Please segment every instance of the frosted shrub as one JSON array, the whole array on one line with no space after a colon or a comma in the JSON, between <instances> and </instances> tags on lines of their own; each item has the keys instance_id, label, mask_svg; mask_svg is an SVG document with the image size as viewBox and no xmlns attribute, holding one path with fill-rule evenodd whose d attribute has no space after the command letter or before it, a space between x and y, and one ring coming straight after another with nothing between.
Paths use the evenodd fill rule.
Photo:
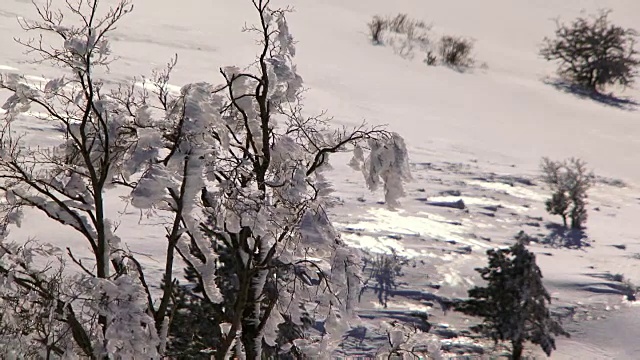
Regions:
<instances>
[{"instance_id":1,"label":"frosted shrub","mask_svg":"<svg viewBox=\"0 0 640 360\"><path fill-rule=\"evenodd\" d=\"M431 26L422 21L410 18L407 14L399 14L387 17L375 16L368 24L369 36L374 44L383 45L388 45L393 48L396 53L405 58L413 58L417 51L424 56L424 63L430 66L444 64L461 70L472 66L476 63L472 53L474 44L473 39L457 36L443 35L438 42L433 43L430 36Z\"/></svg>"},{"instance_id":2,"label":"frosted shrub","mask_svg":"<svg viewBox=\"0 0 640 360\"><path fill-rule=\"evenodd\" d=\"M376 44L382 44L382 36L383 32L387 29L388 25L386 20L378 16L374 16L372 20L368 23L369 33L372 41Z\"/></svg>"},{"instance_id":3,"label":"frosted shrub","mask_svg":"<svg viewBox=\"0 0 640 360\"><path fill-rule=\"evenodd\" d=\"M586 200L588 196L587 192L594 182L594 174L586 169L586 163L579 159L572 158L561 162L553 161L547 158L542 158L541 169L543 173L543 179L552 191L551 198L545 202L546 208L550 214L561 216L564 226L568 227L567 218L571 220L571 229L581 229L587 219Z\"/></svg>"},{"instance_id":4,"label":"frosted shrub","mask_svg":"<svg viewBox=\"0 0 640 360\"><path fill-rule=\"evenodd\" d=\"M396 33L409 35L411 38L416 33L417 29L421 29L428 30L430 27L426 23L422 21L409 18L407 14L398 14L394 17L391 17L386 20L389 30Z\"/></svg>"},{"instance_id":5,"label":"frosted shrub","mask_svg":"<svg viewBox=\"0 0 640 360\"><path fill-rule=\"evenodd\" d=\"M379 349L376 355L376 359L396 359L403 360L426 359L440 360L444 358L441 348L442 344L436 335L423 332L413 327L396 322L389 323L384 322L380 325L386 337L386 344Z\"/></svg>"}]
</instances>

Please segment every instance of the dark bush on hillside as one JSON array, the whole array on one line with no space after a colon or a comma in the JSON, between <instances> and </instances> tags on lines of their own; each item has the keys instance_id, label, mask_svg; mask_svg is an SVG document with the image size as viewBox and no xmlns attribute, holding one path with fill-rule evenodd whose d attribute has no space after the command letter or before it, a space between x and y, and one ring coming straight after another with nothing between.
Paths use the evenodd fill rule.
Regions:
<instances>
[{"instance_id":1,"label":"dark bush on hillside","mask_svg":"<svg viewBox=\"0 0 640 360\"><path fill-rule=\"evenodd\" d=\"M398 15L384 17L375 15L368 24L369 35L373 43L379 45L390 45L397 53L406 58L413 58L416 50L424 55L423 62L431 66L443 64L459 69L471 67L475 62L472 55L474 44L472 39L460 36L443 35L438 42L431 42L431 26L423 21L410 18L407 14L396 14Z\"/></svg>"},{"instance_id":2,"label":"dark bush on hillside","mask_svg":"<svg viewBox=\"0 0 640 360\"><path fill-rule=\"evenodd\" d=\"M382 36L386 30L387 31L398 34L406 35L408 40L420 42L424 44L428 43L428 37L426 33L429 31L430 27L422 21L409 18L407 14L399 14L393 17L388 17L374 16L368 24L369 32L372 41L377 44L382 44L383 40Z\"/></svg>"},{"instance_id":3,"label":"dark bush on hillside","mask_svg":"<svg viewBox=\"0 0 640 360\"><path fill-rule=\"evenodd\" d=\"M436 65L438 60L436 55L431 51L428 51L426 55L426 57L424 61L427 65L432 66Z\"/></svg>"},{"instance_id":4,"label":"dark bush on hillside","mask_svg":"<svg viewBox=\"0 0 640 360\"><path fill-rule=\"evenodd\" d=\"M422 21L409 18L407 14L399 14L394 17L387 19L388 26L390 31L397 33L410 35L415 33L416 29L428 29L429 27Z\"/></svg>"},{"instance_id":5,"label":"dark bush on hillside","mask_svg":"<svg viewBox=\"0 0 640 360\"><path fill-rule=\"evenodd\" d=\"M468 67L473 65L474 61L472 57L473 41L467 38L455 36L445 35L440 39L438 51L442 62L447 65L458 67Z\"/></svg>"},{"instance_id":6,"label":"dark bush on hillside","mask_svg":"<svg viewBox=\"0 0 640 360\"><path fill-rule=\"evenodd\" d=\"M554 61L558 63L558 73L574 84L595 91L607 85L619 84L625 86L632 84L637 73L637 69L640 64L640 59L634 47L638 34L635 30L611 24L607 18L611 11L607 10L589 18L580 17L568 24L558 22L554 38L545 38L540 55L549 61Z\"/></svg>"},{"instance_id":7,"label":"dark bush on hillside","mask_svg":"<svg viewBox=\"0 0 640 360\"><path fill-rule=\"evenodd\" d=\"M369 33L372 41L377 44L381 44L382 40L381 36L384 31L388 26L387 21L379 16L374 16L374 18L368 23Z\"/></svg>"}]
</instances>

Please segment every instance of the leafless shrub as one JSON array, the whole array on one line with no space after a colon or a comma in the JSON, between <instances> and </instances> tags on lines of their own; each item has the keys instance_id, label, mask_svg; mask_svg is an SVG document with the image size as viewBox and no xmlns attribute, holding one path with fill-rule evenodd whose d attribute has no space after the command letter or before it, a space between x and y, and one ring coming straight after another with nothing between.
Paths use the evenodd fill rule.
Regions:
<instances>
[{"instance_id":1,"label":"leafless shrub","mask_svg":"<svg viewBox=\"0 0 640 360\"><path fill-rule=\"evenodd\" d=\"M464 37L445 35L440 40L438 49L441 60L444 64L456 67L463 68L472 66L474 64L474 60L472 57L472 53L474 42L470 39Z\"/></svg>"},{"instance_id":2,"label":"leafless shrub","mask_svg":"<svg viewBox=\"0 0 640 360\"><path fill-rule=\"evenodd\" d=\"M389 27L390 30L397 33L404 33L408 24L409 23L407 14L397 14L396 17L388 19Z\"/></svg>"},{"instance_id":3,"label":"leafless shrub","mask_svg":"<svg viewBox=\"0 0 640 360\"><path fill-rule=\"evenodd\" d=\"M369 274L368 278L364 281L360 296L368 288L373 288L378 298L379 303L386 308L388 303L388 298L399 284L397 278L403 275L402 267L408 263L407 259L397 253L394 249L390 249L390 253L386 254L376 254L375 256L365 257L363 263L363 270ZM373 281L372 285L368 284Z\"/></svg>"},{"instance_id":4,"label":"leafless shrub","mask_svg":"<svg viewBox=\"0 0 640 360\"><path fill-rule=\"evenodd\" d=\"M436 65L438 60L436 55L431 51L428 51L426 55L425 62L427 65L432 66Z\"/></svg>"},{"instance_id":5,"label":"leafless shrub","mask_svg":"<svg viewBox=\"0 0 640 360\"><path fill-rule=\"evenodd\" d=\"M433 43L430 36L431 26L423 21L410 18L407 14L400 13L394 16L383 17L375 15L368 24L369 36L374 44L387 44L394 48L395 52L405 58L414 58L416 50L424 54L424 62L431 67L440 63L461 69L473 66L475 62L472 56L474 41L466 37L446 35L442 36L439 42Z\"/></svg>"},{"instance_id":6,"label":"leafless shrub","mask_svg":"<svg viewBox=\"0 0 640 360\"><path fill-rule=\"evenodd\" d=\"M374 18L368 23L369 33L372 41L376 44L382 44L382 38L381 38L383 31L387 29L388 25L386 20L378 16L374 16Z\"/></svg>"},{"instance_id":7,"label":"leafless shrub","mask_svg":"<svg viewBox=\"0 0 640 360\"><path fill-rule=\"evenodd\" d=\"M567 227L567 216L571 221L571 229L581 229L587 218L586 204L587 192L594 182L594 177L593 173L587 170L585 162L579 159L573 158L561 162L543 158L541 165L541 169L543 173L543 179L550 187L553 193L550 199L546 201L546 209L551 214L561 216L565 227Z\"/></svg>"},{"instance_id":8,"label":"leafless shrub","mask_svg":"<svg viewBox=\"0 0 640 360\"><path fill-rule=\"evenodd\" d=\"M399 14L393 17L388 17L374 16L372 20L368 23L370 37L375 44L383 44L382 34L386 31L406 36L408 42L415 43L419 43L422 47L429 43L428 31L432 28L423 21L409 18L407 14Z\"/></svg>"},{"instance_id":9,"label":"leafless shrub","mask_svg":"<svg viewBox=\"0 0 640 360\"><path fill-rule=\"evenodd\" d=\"M580 17L568 24L556 22L557 27L553 38L544 38L540 55L548 61L554 61L558 63L558 72L576 85L595 91L607 85L618 84L625 86L632 84L637 73L637 69L640 64L638 52L634 47L638 34L636 30L611 24L608 19L611 10L602 10L598 15L588 18Z\"/></svg>"},{"instance_id":10,"label":"leafless shrub","mask_svg":"<svg viewBox=\"0 0 640 360\"><path fill-rule=\"evenodd\" d=\"M423 21L413 19L409 18L407 14L399 14L392 18L387 18L387 22L389 26L389 30L396 33L405 34L414 33L418 29L429 29L429 26Z\"/></svg>"}]
</instances>

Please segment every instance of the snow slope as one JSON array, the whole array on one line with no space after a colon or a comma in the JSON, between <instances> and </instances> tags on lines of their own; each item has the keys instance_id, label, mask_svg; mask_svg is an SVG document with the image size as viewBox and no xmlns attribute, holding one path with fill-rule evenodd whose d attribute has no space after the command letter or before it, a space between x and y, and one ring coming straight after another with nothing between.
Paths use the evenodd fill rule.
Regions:
<instances>
[{"instance_id":1,"label":"snow slope","mask_svg":"<svg viewBox=\"0 0 640 360\"><path fill-rule=\"evenodd\" d=\"M623 312L599 322L597 327L577 326L572 340L560 340L555 358L630 358L638 349L635 340L640 332L631 319L639 319L638 308L619 303L622 295L612 290L611 282L601 281L587 274L624 274L626 278L640 283L640 271L633 253L640 253L640 238L636 218L639 211L640 161L640 119L637 109L624 109L563 92L544 82L553 75L554 67L536 56L542 38L552 33L556 16L567 19L602 8L613 8L612 20L623 26L636 26L640 21L640 2L633 0L487 0L483 1L369 0L273 0L275 6L292 5L296 11L289 16L291 31L298 41L298 69L310 89L305 98L309 114L327 109L338 125L355 125L365 120L373 124L386 124L407 139L417 180L410 186L404 212L389 213L376 203L382 195L366 193L339 156L334 159L336 186L343 205L334 210L340 227L354 246L379 250L390 244L411 257L433 260L433 277L442 283L441 293L448 294L445 287L451 285L450 295L464 296L464 288L474 281L472 268L483 263L483 249L507 241L524 226L528 232L539 231L525 224L527 217L543 216L542 227L552 219L543 214L544 189L540 186L505 185L504 181L490 181L491 173L512 175L535 180L539 159L545 155L553 158L582 157L600 176L623 180L628 187L620 188L601 183L594 189L587 233L593 246L577 250L533 246L535 250L552 256L539 255L539 261L554 297L561 304L588 308L599 314L607 307L622 306ZM176 85L197 81L219 82L219 66L248 64L255 56L253 37L239 30L255 19L248 0L162 0L135 0L135 14L125 19L116 32L112 49L121 59L111 66L110 80L117 81L148 74L153 67L161 67L175 53L180 59L172 81ZM434 24L434 32L469 36L476 39L476 58L487 66L461 73L445 67L428 67L418 59L403 59L387 46L373 46L367 37L366 24L373 15L392 15L403 13ZM0 71L15 71L35 76L54 77L56 70L29 63L11 38L23 35L14 17L34 17L30 1L4 0L0 6ZM115 193L109 200L113 216L123 221L119 231L132 247L153 257L163 251L153 240L163 234L140 222L137 213L120 214L124 207ZM460 190L470 213L434 208L419 199L426 196L432 202L441 190ZM68 246L64 228L26 227L12 233L25 239L32 235ZM35 142L44 141L54 133L27 119L24 127ZM439 254L448 239L472 248L473 254ZM482 218L483 206L503 205L495 217ZM640 100L640 90L616 88L618 95ZM626 244L626 251L610 246ZM341 220L345 214L351 215L350 222ZM145 265L155 267L153 259Z\"/></svg>"}]
</instances>

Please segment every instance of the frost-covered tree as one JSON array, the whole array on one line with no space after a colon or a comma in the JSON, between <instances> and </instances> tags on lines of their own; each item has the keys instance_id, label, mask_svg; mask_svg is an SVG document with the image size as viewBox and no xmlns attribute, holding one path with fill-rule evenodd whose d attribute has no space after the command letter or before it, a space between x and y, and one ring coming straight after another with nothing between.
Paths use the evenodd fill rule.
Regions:
<instances>
[{"instance_id":1,"label":"frost-covered tree","mask_svg":"<svg viewBox=\"0 0 640 360\"><path fill-rule=\"evenodd\" d=\"M400 137L378 128L333 129L327 119L320 116L305 117L301 103L302 81L292 61L295 52L283 10L270 10L268 1L253 1L260 18L259 24L246 30L258 34L261 47L255 63L247 68L227 67L220 70L225 83L221 86L199 84L198 100L205 104L215 104L220 111L217 118L210 119L211 148L203 160L210 168L202 185L203 217L187 226L189 236L177 247L184 260L197 271L207 301L225 303L216 311L221 319L221 338L216 349L216 358L241 353L248 358L256 358L268 348L276 348L279 353L292 351L314 354L329 354L352 319L354 302L357 298L359 281L359 256L343 244L327 217L325 212L332 189L326 177L329 155L350 149L355 151L351 165L364 173L368 186L373 189L384 184L387 202L393 206L402 192L402 182L409 178L408 162L404 143ZM288 322L301 327L307 317L323 323L322 328L283 344L279 342Z\"/></svg>"},{"instance_id":2,"label":"frost-covered tree","mask_svg":"<svg viewBox=\"0 0 640 360\"><path fill-rule=\"evenodd\" d=\"M117 353L125 357L157 357L161 342L145 283L139 279L137 261L120 245L120 239L115 233L115 223L107 217L105 202L106 190L142 169L146 156L142 137L136 131L138 118L128 115L126 98L118 98L125 90L108 89L99 74L112 60L107 36L119 20L133 9L129 0L122 0L107 10L99 9L97 1L68 1L65 14L53 8L51 1L36 5L40 19L34 22L21 17L20 23L25 31L43 36L20 42L39 64L44 63L64 70L63 76L39 84L15 74L5 74L0 80L0 87L11 94L2 107L5 113L0 132L0 188L5 198L3 205L4 223L0 245L0 301L15 303L2 317L0 327L6 329L3 353L47 353L46 357L79 355L95 358ZM63 225L85 240L93 259L81 260L69 246L66 255L56 248L46 248L32 244L27 247L6 240L8 224L21 224L23 208L34 209L50 219ZM45 146L24 140L19 125L29 116L60 130L59 143L54 146ZM77 266L74 274L50 270L63 268L67 261ZM24 317L23 309L35 309L32 317ZM76 25L66 21L67 17L77 20ZM44 38L52 40L51 44L44 44ZM19 335L21 342L10 338ZM32 322L35 327L24 327Z\"/></svg>"},{"instance_id":3,"label":"frost-covered tree","mask_svg":"<svg viewBox=\"0 0 640 360\"><path fill-rule=\"evenodd\" d=\"M466 314L483 318L483 322L471 328L488 336L496 341L510 341L512 345L512 359L517 360L521 358L525 342L529 341L540 346L548 356L556 349L554 336L561 335L568 336L559 323L552 318L547 306L551 299L542 282L542 274L535 260L535 255L528 250L522 241L518 240L511 248L488 250L489 263L487 267L476 269L487 282L486 287L474 287L468 291L469 299L456 305L456 309Z\"/></svg>"},{"instance_id":4,"label":"frost-covered tree","mask_svg":"<svg viewBox=\"0 0 640 360\"><path fill-rule=\"evenodd\" d=\"M10 92L0 134L0 187L5 197L0 238L0 306L0 352L4 354L38 354L46 357L133 358L157 358L166 354L167 343L175 339L179 305L175 295L177 259L186 264L200 303L207 306L215 329L204 343L215 344L214 358L276 356L329 354L356 317L353 311L359 288L359 256L343 243L326 215L332 189L327 177L330 154L353 150L352 167L362 172L369 189L384 188L386 202L392 207L403 194L403 182L410 178L406 148L402 138L381 128L334 128L327 117L305 115L302 106L302 81L292 61L296 49L285 18L286 10L270 9L268 0L253 0L259 23L245 30L256 33L260 44L257 58L248 68L225 67L220 70L222 84L192 83L173 93L168 86L176 58L139 88L133 83L112 86L105 69L113 60L109 45L109 33L132 8L130 0L120 0L105 12L96 0L68 0L64 14L52 7L52 0L37 6L40 21L21 20L25 30L48 35L22 44L40 61L59 67L65 75L40 84L14 74L2 75L0 88ZM118 195L129 191L128 202L165 227L164 249L162 285L150 282L152 275L126 246L128 234L106 215L121 209L106 208L105 197ZM20 225L24 208L31 208L84 238L93 259L80 259L69 246L66 252L44 245L11 243L8 231L10 225ZM30 116L59 129L59 143L49 147L21 137L20 123Z\"/></svg>"},{"instance_id":5,"label":"frost-covered tree","mask_svg":"<svg viewBox=\"0 0 640 360\"><path fill-rule=\"evenodd\" d=\"M394 321L390 323L382 322L381 327L386 337L386 344L380 348L376 354L376 359L388 359L404 360L427 359L438 360L444 358L441 349L441 342L437 336L421 331L414 327Z\"/></svg>"},{"instance_id":6,"label":"frost-covered tree","mask_svg":"<svg viewBox=\"0 0 640 360\"><path fill-rule=\"evenodd\" d=\"M541 165L544 182L552 189L552 197L545 202L547 211L553 215L560 215L563 221L564 226L567 227L567 216L571 221L571 229L581 229L587 220L586 201L588 196L587 192L594 182L594 174L587 170L585 162L579 159L574 158L561 162L551 160L543 157Z\"/></svg>"}]
</instances>

